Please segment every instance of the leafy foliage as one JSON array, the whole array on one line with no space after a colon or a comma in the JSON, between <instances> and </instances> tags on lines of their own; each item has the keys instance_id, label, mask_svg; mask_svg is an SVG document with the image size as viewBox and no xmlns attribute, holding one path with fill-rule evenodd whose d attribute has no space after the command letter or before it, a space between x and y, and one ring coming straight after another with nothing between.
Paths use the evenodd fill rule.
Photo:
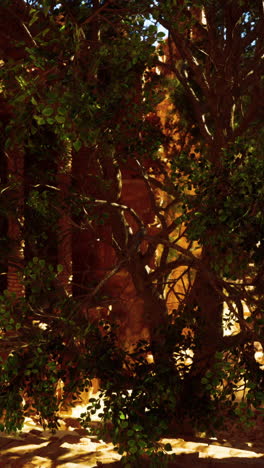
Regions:
<instances>
[{"instance_id":1,"label":"leafy foliage","mask_svg":"<svg viewBox=\"0 0 264 468\"><path fill-rule=\"evenodd\" d=\"M58 429L60 406L77 398L95 376L101 380L101 401L91 400L81 420L84 427L91 428L91 415L101 409L99 435L112 439L127 466L143 464L146 453L158 467L172 447L159 443L165 434L179 434L188 426L199 432L212 432L229 416L247 424L254 419L253 408L258 408L263 401L263 371L254 358L254 343L263 344L263 109L263 9L262 2L232 1L131 1L115 0L111 2L35 0L16 0L17 14L13 14L11 0L5 0L0 7L0 97L2 105L0 213L4 220L1 226L1 272L7 275L9 289L0 296L0 404L1 430L21 430L25 416L33 414L52 430ZM122 342L124 307L123 291L116 293L116 280L123 277L139 302L149 339L125 346ZM81 271L69 273L72 251L78 250L68 233L82 243L90 243L89 260L78 259ZM136 182L147 202L147 210L125 197L127 180ZM112 259L105 267L105 276L100 276L101 262L91 262L106 245ZM26 294L16 294L9 285L14 274ZM224 322L237 327L237 333L230 336L223 333ZM159 24L169 31L169 39L164 43ZM241 403L235 400L241 386L246 388ZM57 391L59 381L64 384L64 396L60 398ZM64 249L63 265L58 261L60 249Z\"/></svg>"}]
</instances>

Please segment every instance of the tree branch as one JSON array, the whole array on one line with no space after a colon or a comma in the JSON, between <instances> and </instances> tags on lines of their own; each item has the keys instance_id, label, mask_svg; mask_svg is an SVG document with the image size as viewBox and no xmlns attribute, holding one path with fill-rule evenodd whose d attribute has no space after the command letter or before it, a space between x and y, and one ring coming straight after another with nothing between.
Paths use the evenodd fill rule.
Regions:
<instances>
[{"instance_id":1,"label":"tree branch","mask_svg":"<svg viewBox=\"0 0 264 468\"><path fill-rule=\"evenodd\" d=\"M135 220L139 227L139 229L143 229L145 228L144 223L137 214L134 209L131 208L126 205L120 204L121 203L111 202L106 200L94 199L90 199L87 197L83 197L83 199L88 201L89 203L97 205L108 206L114 208L118 210L123 210L129 213Z\"/></svg>"},{"instance_id":2,"label":"tree branch","mask_svg":"<svg viewBox=\"0 0 264 468\"><path fill-rule=\"evenodd\" d=\"M95 10L86 20L81 23L81 26L85 25L83 24L88 24L93 21L96 17L97 16L103 12L110 4L115 2L115 0L108 0L100 7Z\"/></svg>"},{"instance_id":3,"label":"tree branch","mask_svg":"<svg viewBox=\"0 0 264 468\"><path fill-rule=\"evenodd\" d=\"M192 260L185 258L187 257L180 256L179 258L173 261L169 262L168 263L158 267L153 272L149 273L149 279L151 282L155 280L161 278L159 277L163 275L169 273L175 269L182 266L190 267L194 267L194 263Z\"/></svg>"}]
</instances>

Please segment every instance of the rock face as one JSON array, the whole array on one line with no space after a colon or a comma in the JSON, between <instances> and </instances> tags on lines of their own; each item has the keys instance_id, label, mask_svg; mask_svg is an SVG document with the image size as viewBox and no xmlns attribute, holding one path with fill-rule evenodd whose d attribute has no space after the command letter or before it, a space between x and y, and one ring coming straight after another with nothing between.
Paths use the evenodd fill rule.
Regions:
<instances>
[{"instance_id":1,"label":"rock face","mask_svg":"<svg viewBox=\"0 0 264 468\"><path fill-rule=\"evenodd\" d=\"M92 229L74 229L72 236L73 240L72 247L73 279L75 293L84 292L91 282L100 283L112 270L116 264L117 260L112 244L112 230L111 219L103 224L94 233ZM144 319L142 300L138 297L130 275L127 270L122 268L107 280L102 290L109 298L110 306L103 312L110 320L114 320L119 326L118 334L121 344L128 348L139 339L148 339L148 329ZM129 175L127 170L125 174L120 174L121 184L121 191L118 203L133 209L146 225L150 225L154 218L148 193L144 181L138 178ZM73 159L73 178L83 194L88 196L95 195L96 189L93 184L91 189L91 170L88 149L83 148ZM129 212L126 219L133 231L137 228L136 224ZM97 318L94 308L90 313L93 319ZM96 211L98 216L104 215L100 208ZM102 307L98 311L99 317L102 312ZM83 174L88 174L87 178ZM90 315L88 310L86 314Z\"/></svg>"}]
</instances>

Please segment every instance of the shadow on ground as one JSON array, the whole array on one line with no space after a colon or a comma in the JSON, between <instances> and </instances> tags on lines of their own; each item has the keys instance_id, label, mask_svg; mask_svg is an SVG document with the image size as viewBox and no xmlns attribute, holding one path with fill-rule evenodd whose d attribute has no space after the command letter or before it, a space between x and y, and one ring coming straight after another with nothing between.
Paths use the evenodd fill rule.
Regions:
<instances>
[{"instance_id":1,"label":"shadow on ground","mask_svg":"<svg viewBox=\"0 0 264 468\"><path fill-rule=\"evenodd\" d=\"M24 431L19 435L10 435L0 434L0 468L89 468L98 467L121 468L120 457L113 449L113 445L99 440L92 436L88 436L84 429L73 427L58 431L53 435L31 423L26 426ZM168 458L168 468L229 468L264 467L264 448L255 441L249 442L245 440L231 442L224 439L215 440L199 438L191 438L187 439L164 439L165 443L169 442L173 448L174 456ZM149 464L146 457L142 462L142 467L147 468Z\"/></svg>"}]
</instances>

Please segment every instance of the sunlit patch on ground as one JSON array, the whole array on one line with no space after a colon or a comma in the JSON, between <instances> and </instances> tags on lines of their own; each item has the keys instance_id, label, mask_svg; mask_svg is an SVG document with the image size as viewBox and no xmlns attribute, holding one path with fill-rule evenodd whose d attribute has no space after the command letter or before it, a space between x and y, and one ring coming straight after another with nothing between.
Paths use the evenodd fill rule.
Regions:
<instances>
[{"instance_id":1,"label":"sunlit patch on ground","mask_svg":"<svg viewBox=\"0 0 264 468\"><path fill-rule=\"evenodd\" d=\"M163 443L170 443L175 454L190 453L199 453L199 458L205 458L224 459L233 457L238 458L259 458L263 457L263 454L256 453L256 452L237 449L230 447L221 446L217 441L210 441L211 443L207 443L186 441L182 439L163 439ZM264 467L264 460L263 465Z\"/></svg>"},{"instance_id":2,"label":"sunlit patch on ground","mask_svg":"<svg viewBox=\"0 0 264 468\"><path fill-rule=\"evenodd\" d=\"M120 459L112 444L99 440L94 436L87 435L84 429L79 426L77 419L84 410L84 407L80 405L72 409L68 414L63 416L61 429L54 434L44 430L28 417L23 431L20 435L10 435L0 434L0 468L53 468L57 467L64 468L90 468L104 465L109 466ZM243 444L243 450L239 442L232 444L226 440L201 439L190 441L182 439L162 439L163 444L170 443L174 454L187 457L185 466L188 468L205 466L206 459L210 460L210 468L219 460L223 462L223 468L231 466L237 468L245 466L264 466L264 445L250 442ZM232 459L231 465L224 462ZM93 420L99 419L94 415Z\"/></svg>"}]
</instances>

